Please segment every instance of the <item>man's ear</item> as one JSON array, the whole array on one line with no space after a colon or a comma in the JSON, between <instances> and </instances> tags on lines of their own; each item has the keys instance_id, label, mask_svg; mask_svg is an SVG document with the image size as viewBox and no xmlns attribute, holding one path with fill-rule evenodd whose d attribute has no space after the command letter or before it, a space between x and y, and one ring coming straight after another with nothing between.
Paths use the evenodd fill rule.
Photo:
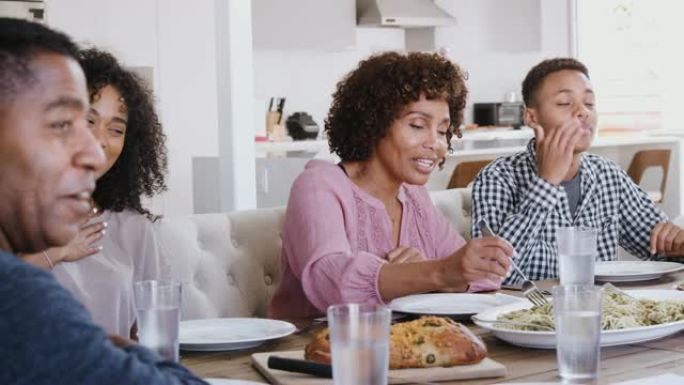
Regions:
<instances>
[{"instance_id":1,"label":"man's ear","mask_svg":"<svg viewBox=\"0 0 684 385\"><path fill-rule=\"evenodd\" d=\"M524 114L524 123L528 126L532 127L530 126L538 125L538 123L535 109L530 107L525 107Z\"/></svg>"}]
</instances>

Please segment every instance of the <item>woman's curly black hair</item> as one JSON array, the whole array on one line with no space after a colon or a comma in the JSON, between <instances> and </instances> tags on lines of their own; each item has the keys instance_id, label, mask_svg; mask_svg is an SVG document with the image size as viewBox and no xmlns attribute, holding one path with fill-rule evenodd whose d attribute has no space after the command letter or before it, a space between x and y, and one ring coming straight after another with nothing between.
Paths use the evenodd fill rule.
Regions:
<instances>
[{"instance_id":1,"label":"woman's curly black hair","mask_svg":"<svg viewBox=\"0 0 684 385\"><path fill-rule=\"evenodd\" d=\"M462 123L467 94L465 83L466 76L457 65L437 54L419 53L400 54L393 51L372 56L360 62L359 66L338 83L328 115L325 121L325 126L331 151L336 153L343 161L365 161L372 155L378 142L386 135L390 126L408 104L419 100L422 93L428 99L442 99L448 102L451 126L447 133L449 143L454 132L460 138L459 127Z\"/></svg>"},{"instance_id":2,"label":"woman's curly black hair","mask_svg":"<svg viewBox=\"0 0 684 385\"><path fill-rule=\"evenodd\" d=\"M153 104L152 94L139 76L123 68L111 54L95 49L81 50L79 57L79 62L85 73L91 102L104 86L111 85L120 93L128 112L128 117L123 149L119 157L110 169L98 179L93 197L96 204L103 209L118 212L128 209L132 209L154 221L157 217L141 206L141 196L150 197L166 190L165 177L167 169L167 154L165 146L165 137Z\"/></svg>"}]
</instances>

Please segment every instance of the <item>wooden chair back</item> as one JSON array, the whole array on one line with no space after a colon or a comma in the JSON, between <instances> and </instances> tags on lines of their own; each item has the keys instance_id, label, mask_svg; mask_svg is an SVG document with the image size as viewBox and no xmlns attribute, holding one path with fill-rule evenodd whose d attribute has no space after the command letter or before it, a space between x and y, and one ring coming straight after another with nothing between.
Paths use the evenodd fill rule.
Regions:
<instances>
[{"instance_id":1,"label":"wooden chair back","mask_svg":"<svg viewBox=\"0 0 684 385\"><path fill-rule=\"evenodd\" d=\"M491 160L481 160L477 161L460 162L455 168L448 184L447 189L458 188L466 188L475 178L481 169L493 161Z\"/></svg>"},{"instance_id":2,"label":"wooden chair back","mask_svg":"<svg viewBox=\"0 0 684 385\"><path fill-rule=\"evenodd\" d=\"M668 173L671 150L667 149L654 149L652 150L643 150L636 153L632 159L627 172L631 179L638 185L640 184L646 169L653 167L660 167L663 171L663 175L660 186L660 198L658 202L662 202L666 186Z\"/></svg>"}]
</instances>

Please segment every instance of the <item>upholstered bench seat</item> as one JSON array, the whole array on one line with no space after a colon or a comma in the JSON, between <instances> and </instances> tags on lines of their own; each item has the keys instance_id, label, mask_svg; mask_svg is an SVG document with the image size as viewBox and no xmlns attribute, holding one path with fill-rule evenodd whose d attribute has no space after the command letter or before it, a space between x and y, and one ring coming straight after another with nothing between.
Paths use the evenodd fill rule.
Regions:
<instances>
[{"instance_id":1,"label":"upholstered bench seat","mask_svg":"<svg viewBox=\"0 0 684 385\"><path fill-rule=\"evenodd\" d=\"M281 241L280 234L285 207L221 213L201 214L183 217L164 217L154 225L162 253L170 264L171 277L183 283L183 319L226 317L265 317L268 303L279 282ZM431 197L437 206L453 224L456 229L468 239L470 235L471 196L469 189L453 189L431 193Z\"/></svg>"}]
</instances>

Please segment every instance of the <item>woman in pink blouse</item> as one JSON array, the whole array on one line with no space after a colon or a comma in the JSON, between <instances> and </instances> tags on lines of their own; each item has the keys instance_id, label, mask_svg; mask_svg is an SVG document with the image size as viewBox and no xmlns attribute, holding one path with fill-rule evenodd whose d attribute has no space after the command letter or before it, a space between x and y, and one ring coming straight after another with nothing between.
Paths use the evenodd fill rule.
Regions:
<instances>
[{"instance_id":1,"label":"woman in pink blouse","mask_svg":"<svg viewBox=\"0 0 684 385\"><path fill-rule=\"evenodd\" d=\"M384 53L365 60L338 84L325 126L331 150L343 160L338 164L312 160L292 185L282 236L283 241L281 283L270 305L270 316L276 318L297 318L323 314L329 305L337 303L384 303L401 296L432 291L456 291L496 289L507 271L513 250L505 241L494 237L476 239L466 243L434 206L424 186L431 172L443 162L454 130L458 136L467 94L463 74L458 66L436 54L414 53L409 54Z\"/></svg>"}]
</instances>

